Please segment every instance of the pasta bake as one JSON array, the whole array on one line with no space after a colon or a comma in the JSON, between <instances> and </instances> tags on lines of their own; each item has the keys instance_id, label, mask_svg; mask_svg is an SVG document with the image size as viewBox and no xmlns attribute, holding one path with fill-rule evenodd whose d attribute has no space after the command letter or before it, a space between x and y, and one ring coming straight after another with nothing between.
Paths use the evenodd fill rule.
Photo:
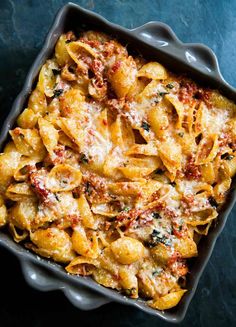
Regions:
<instances>
[{"instance_id":1,"label":"pasta bake","mask_svg":"<svg viewBox=\"0 0 236 327\"><path fill-rule=\"evenodd\" d=\"M14 129L10 131L11 140L7 143L0 157L0 226L8 229L16 242L21 242L30 250L42 256L64 264L67 273L84 276L90 275L97 283L116 290L132 298L143 298L149 306L159 310L169 309L177 305L186 291L186 277L188 273L188 259L198 255L198 243L201 237L206 236L227 197L236 168L236 105L216 91L199 85L186 76L173 74L157 61L147 61L140 55L131 55L125 47L112 37L96 31L86 31L76 35L71 31L60 36L53 55L41 68L35 88L29 96L27 106L19 116Z\"/></svg>"}]
</instances>

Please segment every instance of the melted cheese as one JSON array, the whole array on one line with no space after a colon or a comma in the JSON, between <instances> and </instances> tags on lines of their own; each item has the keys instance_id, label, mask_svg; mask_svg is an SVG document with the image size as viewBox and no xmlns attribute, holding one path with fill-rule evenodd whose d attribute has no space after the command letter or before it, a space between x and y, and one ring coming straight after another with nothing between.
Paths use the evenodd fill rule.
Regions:
<instances>
[{"instance_id":1,"label":"melted cheese","mask_svg":"<svg viewBox=\"0 0 236 327\"><path fill-rule=\"evenodd\" d=\"M157 62L148 63L143 59L130 57L124 46L100 33L90 31L84 33L78 38L71 32L61 36L57 44L55 57L43 66L37 86L29 101L29 106L34 112L34 122L24 113L19 121L26 128L16 128L10 133L14 140L7 145L0 157L0 173L1 205L8 215L3 224L9 221L11 229L22 226L22 221L29 221L22 234L30 236L29 248L39 254L60 262L69 263L65 270L73 274L92 275L96 281L107 287L116 288L134 298L143 294L152 299L147 303L153 306L166 295L171 296L180 290L179 279L187 274L186 258L198 255L194 240L195 233L200 233L203 227L205 235L212 221L218 214L217 204L225 201L235 166L235 154L236 134L232 127L235 123L235 105L215 91L204 89L187 78L174 75ZM16 194L20 200L5 207L4 200L9 194L7 190L19 182L27 183L29 194ZM38 116L51 123L45 125L45 137L41 139L37 122ZM28 198L31 207L37 212L36 217L31 217L29 209L18 204ZM22 180L14 180L15 172L24 166L27 170L19 176ZM51 140L47 126L51 126L58 140ZM164 303L161 307L171 308L170 303ZM25 166L26 155L31 165Z\"/></svg>"}]
</instances>

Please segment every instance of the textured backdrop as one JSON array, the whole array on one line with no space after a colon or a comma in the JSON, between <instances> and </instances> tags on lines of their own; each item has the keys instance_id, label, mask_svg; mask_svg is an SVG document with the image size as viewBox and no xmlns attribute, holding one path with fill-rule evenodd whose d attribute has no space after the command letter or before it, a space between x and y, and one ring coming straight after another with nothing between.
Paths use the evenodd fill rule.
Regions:
<instances>
[{"instance_id":1,"label":"textured backdrop","mask_svg":"<svg viewBox=\"0 0 236 327\"><path fill-rule=\"evenodd\" d=\"M151 20L158 20L169 24L181 40L185 42L199 42L204 43L213 49L217 55L222 73L225 78L231 85L236 86L236 48L235 44L236 34L236 0L230 0L145 0L140 1L130 0L84 0L75 2L86 8L99 13L114 22L132 29ZM83 312L73 307L67 301L60 292L42 293L33 290L26 285L22 277L19 265L15 258L5 251L0 250L0 327L38 327L52 325L59 326L63 323L69 326L73 325L80 326L131 326L140 327L165 326L170 325L156 318L151 317L133 308L123 306L116 304L110 304L91 312ZM59 0L46 1L34 0L0 0L0 111L7 114L15 97L20 90L27 72L40 48L50 26L57 11L67 1ZM213 327L236 326L236 207L231 214L224 230L218 240L213 254L201 279L196 293L182 326Z\"/></svg>"}]
</instances>

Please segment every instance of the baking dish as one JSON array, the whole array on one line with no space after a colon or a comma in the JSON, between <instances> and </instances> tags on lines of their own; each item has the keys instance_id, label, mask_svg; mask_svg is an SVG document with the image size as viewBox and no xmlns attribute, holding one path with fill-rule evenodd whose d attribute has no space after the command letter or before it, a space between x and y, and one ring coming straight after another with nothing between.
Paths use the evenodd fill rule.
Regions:
<instances>
[{"instance_id":1,"label":"baking dish","mask_svg":"<svg viewBox=\"0 0 236 327\"><path fill-rule=\"evenodd\" d=\"M206 48L200 45L184 45L176 38L171 30L163 24L159 23L150 23L131 31L129 31L109 23L93 13L90 13L72 4L68 4L59 13L46 41L45 46L35 62L28 76L23 90L17 99L14 105L11 113L4 126L1 137L1 143L3 143L7 136L7 132L12 126L16 117L23 108L25 100L33 86L33 82L43 62L50 56L59 35L66 30L82 28L99 29L104 31L131 45L133 49L137 49L147 57L154 57L171 69L187 72L195 79L221 89L227 96L235 100L235 91L224 82L219 72L217 61L212 53ZM207 238L202 240L200 244L200 256L192 262L191 272L192 272L187 285L190 290L179 306L171 311L163 313L158 312L146 307L142 301L136 301L127 299L113 291L105 289L87 278L74 277L66 275L60 266L47 261L27 252L26 250L15 244L5 235L1 233L1 242L15 253L20 259L26 279L34 286L43 290L59 288L63 290L68 297L74 304L83 309L92 309L112 300L135 305L147 312L157 315L169 321L180 321L183 317L190 300L196 287L197 281L206 262L209 256L216 238L223 226L225 222L229 207L233 205L233 193L231 193L227 209L220 215L218 225L211 231ZM89 287L93 291L88 291L85 286ZM98 291L101 295L94 293L94 291Z\"/></svg>"}]
</instances>

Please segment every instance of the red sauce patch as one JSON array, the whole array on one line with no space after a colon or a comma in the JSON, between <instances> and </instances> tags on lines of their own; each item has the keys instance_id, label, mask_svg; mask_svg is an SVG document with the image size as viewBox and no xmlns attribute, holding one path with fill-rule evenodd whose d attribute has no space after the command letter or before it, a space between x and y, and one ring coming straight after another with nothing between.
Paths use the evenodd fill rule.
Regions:
<instances>
[{"instance_id":1,"label":"red sauce patch","mask_svg":"<svg viewBox=\"0 0 236 327\"><path fill-rule=\"evenodd\" d=\"M182 197L181 202L182 207L185 214L190 215L191 213L191 207L193 206L194 202L194 195L187 195Z\"/></svg>"},{"instance_id":2,"label":"red sauce patch","mask_svg":"<svg viewBox=\"0 0 236 327\"><path fill-rule=\"evenodd\" d=\"M188 80L182 79L180 83L179 95L178 96L180 101L187 104L191 105L197 100L204 101L208 108L212 108L211 100L210 102L212 91L208 89L204 89L200 88L193 82Z\"/></svg>"},{"instance_id":3,"label":"red sauce patch","mask_svg":"<svg viewBox=\"0 0 236 327\"><path fill-rule=\"evenodd\" d=\"M104 65L101 60L95 59L94 59L91 65L91 68L95 74L99 74L97 73L101 74L102 73L104 69Z\"/></svg>"},{"instance_id":4,"label":"red sauce patch","mask_svg":"<svg viewBox=\"0 0 236 327\"><path fill-rule=\"evenodd\" d=\"M167 217L172 219L177 217L178 216L174 210L175 209L171 209L167 207L164 209L164 215L167 216Z\"/></svg>"},{"instance_id":5,"label":"red sauce patch","mask_svg":"<svg viewBox=\"0 0 236 327\"><path fill-rule=\"evenodd\" d=\"M100 46L100 42L96 40L91 40L83 39L84 38L80 39L80 41L86 44L87 44L93 48L98 48Z\"/></svg>"},{"instance_id":6,"label":"red sauce patch","mask_svg":"<svg viewBox=\"0 0 236 327\"><path fill-rule=\"evenodd\" d=\"M115 73L121 66L121 61L116 61L114 65L112 66L111 71L113 73Z\"/></svg>"},{"instance_id":7,"label":"red sauce patch","mask_svg":"<svg viewBox=\"0 0 236 327\"><path fill-rule=\"evenodd\" d=\"M36 194L42 201L43 203L48 204L49 204L53 202L52 199L55 197L53 197L51 192L46 188L45 183L45 174L46 172L42 169L41 171L37 171L36 168L31 169L31 170L29 173L29 179L31 186Z\"/></svg>"},{"instance_id":8,"label":"red sauce patch","mask_svg":"<svg viewBox=\"0 0 236 327\"><path fill-rule=\"evenodd\" d=\"M175 251L171 257L168 261L168 266L173 274L177 275L178 276L183 276L187 274L188 270L186 263L187 262L183 259L181 259L181 256L179 252Z\"/></svg>"},{"instance_id":9,"label":"red sauce patch","mask_svg":"<svg viewBox=\"0 0 236 327\"><path fill-rule=\"evenodd\" d=\"M185 165L184 173L185 177L189 180L199 180L201 178L201 174L200 167L196 165L194 161L195 161L193 157L191 155L187 160L186 167Z\"/></svg>"},{"instance_id":10,"label":"red sauce patch","mask_svg":"<svg viewBox=\"0 0 236 327\"><path fill-rule=\"evenodd\" d=\"M118 227L122 226L126 226L124 227L129 228L133 221L137 219L142 212L143 214L143 211L139 209L132 209L127 212L126 211L122 211L116 218L117 225Z\"/></svg>"},{"instance_id":11,"label":"red sauce patch","mask_svg":"<svg viewBox=\"0 0 236 327\"><path fill-rule=\"evenodd\" d=\"M67 218L71 223L71 227L74 228L81 222L81 216L78 214L69 214L67 217Z\"/></svg>"},{"instance_id":12,"label":"red sauce patch","mask_svg":"<svg viewBox=\"0 0 236 327\"><path fill-rule=\"evenodd\" d=\"M182 80L180 83L180 87L179 94L178 96L180 101L187 104L191 104L195 101L193 97L194 95L198 90L198 89L195 83L188 81Z\"/></svg>"}]
</instances>

